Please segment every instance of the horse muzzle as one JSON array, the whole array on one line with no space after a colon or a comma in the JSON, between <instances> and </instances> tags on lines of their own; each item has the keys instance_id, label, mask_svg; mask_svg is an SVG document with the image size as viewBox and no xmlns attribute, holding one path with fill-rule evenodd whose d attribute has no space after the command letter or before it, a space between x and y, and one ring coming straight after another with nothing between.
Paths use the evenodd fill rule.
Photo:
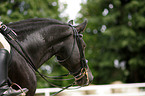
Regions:
<instances>
[{"instance_id":1,"label":"horse muzzle","mask_svg":"<svg viewBox=\"0 0 145 96\"><path fill-rule=\"evenodd\" d=\"M82 86L86 86L90 84L90 82L91 84L93 80L93 76L89 68L85 69L87 68L82 68L80 73L76 76L75 75L75 79L76 83L75 81L76 85Z\"/></svg>"}]
</instances>

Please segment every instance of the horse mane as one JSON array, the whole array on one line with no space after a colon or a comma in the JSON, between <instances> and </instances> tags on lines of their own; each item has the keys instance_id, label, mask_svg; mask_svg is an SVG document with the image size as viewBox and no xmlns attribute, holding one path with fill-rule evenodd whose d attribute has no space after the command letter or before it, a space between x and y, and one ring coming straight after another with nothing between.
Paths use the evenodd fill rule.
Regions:
<instances>
[{"instance_id":1,"label":"horse mane","mask_svg":"<svg viewBox=\"0 0 145 96\"><path fill-rule=\"evenodd\" d=\"M29 19L16 22L7 24L7 26L8 26L14 30L17 34L25 32L29 32L32 31L30 32L37 30L38 30L44 27L55 24L62 25L66 25L66 23L53 19L41 18L31 18L33 19Z\"/></svg>"}]
</instances>

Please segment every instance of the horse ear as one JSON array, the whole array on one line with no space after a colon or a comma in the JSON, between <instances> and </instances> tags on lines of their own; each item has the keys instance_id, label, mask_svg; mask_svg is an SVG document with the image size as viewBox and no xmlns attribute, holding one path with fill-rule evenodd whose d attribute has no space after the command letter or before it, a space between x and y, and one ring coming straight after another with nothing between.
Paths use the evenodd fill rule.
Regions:
<instances>
[{"instance_id":1,"label":"horse ear","mask_svg":"<svg viewBox=\"0 0 145 96\"><path fill-rule=\"evenodd\" d=\"M73 25L73 20L70 20L68 23L72 25Z\"/></svg>"},{"instance_id":2,"label":"horse ear","mask_svg":"<svg viewBox=\"0 0 145 96\"><path fill-rule=\"evenodd\" d=\"M85 19L83 23L82 23L77 26L76 27L76 28L79 33L83 33L87 25L87 20Z\"/></svg>"}]
</instances>

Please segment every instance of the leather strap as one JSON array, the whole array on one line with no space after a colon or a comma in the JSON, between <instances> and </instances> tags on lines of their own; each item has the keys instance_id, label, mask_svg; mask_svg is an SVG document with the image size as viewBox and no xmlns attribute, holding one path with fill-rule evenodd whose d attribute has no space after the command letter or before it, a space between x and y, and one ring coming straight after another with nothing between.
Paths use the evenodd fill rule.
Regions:
<instances>
[{"instance_id":1,"label":"leather strap","mask_svg":"<svg viewBox=\"0 0 145 96\"><path fill-rule=\"evenodd\" d=\"M4 24L1 22L0 23L0 33L1 33L6 37L11 40L12 40L16 39L17 35L12 29L8 27Z\"/></svg>"}]
</instances>

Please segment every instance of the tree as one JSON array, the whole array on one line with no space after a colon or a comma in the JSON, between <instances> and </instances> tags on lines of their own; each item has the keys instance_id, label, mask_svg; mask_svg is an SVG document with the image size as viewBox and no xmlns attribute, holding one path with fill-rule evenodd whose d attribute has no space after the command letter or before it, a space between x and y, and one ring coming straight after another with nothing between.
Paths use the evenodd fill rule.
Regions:
<instances>
[{"instance_id":1,"label":"tree","mask_svg":"<svg viewBox=\"0 0 145 96\"><path fill-rule=\"evenodd\" d=\"M51 18L60 20L60 19L59 15L61 11L58 10L59 7L58 0L1 0L0 3L0 10L1 8L0 15L0 20L4 22L4 23L15 22L21 20L22 20L30 18Z\"/></svg>"},{"instance_id":2,"label":"tree","mask_svg":"<svg viewBox=\"0 0 145 96\"><path fill-rule=\"evenodd\" d=\"M120 80L124 82L144 82L145 80L145 76L144 72L145 66L144 56L145 50L145 39L144 41L145 32L144 34L145 26L144 28L145 22L145 1L139 0L87 0L87 3L83 4L82 5L82 10L81 8L80 14L82 14L82 18L78 18L78 22L82 21L83 17L88 19L88 26L86 30L86 35L85 33L84 38L87 44L86 55L86 56L89 60L90 68L92 70L95 77L94 82L95 84L110 83L116 80Z\"/></svg>"}]
</instances>

